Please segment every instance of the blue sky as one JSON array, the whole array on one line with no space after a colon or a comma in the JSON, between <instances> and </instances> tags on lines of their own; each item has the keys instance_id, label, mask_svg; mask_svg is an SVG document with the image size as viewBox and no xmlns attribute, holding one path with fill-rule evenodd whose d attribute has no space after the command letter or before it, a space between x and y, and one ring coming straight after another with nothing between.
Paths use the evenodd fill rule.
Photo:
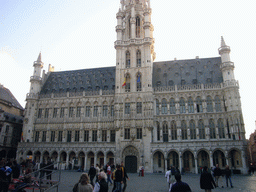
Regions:
<instances>
[{"instance_id":1,"label":"blue sky","mask_svg":"<svg viewBox=\"0 0 256 192\"><path fill-rule=\"evenodd\" d=\"M25 107L25 99L30 87L29 80L33 73L33 63L37 58L40 51L42 52L42 59L44 63L44 70L48 71L48 64L55 66L55 71L80 69L98 67L115 66L115 55L114 42L116 38L115 28L116 24L116 16L119 6L119 0L32 0L0 0L0 83L10 89L21 105ZM152 14L152 23L155 29L154 33L155 43L156 61L172 60L176 57L178 59L192 59L198 56L202 58L209 57L217 57L221 35L231 48L231 59L235 64L235 76L240 84L240 91L247 136L255 130L255 112L256 108L255 95L256 70L255 63L256 48L255 27L256 12L253 0L242 1L220 0L213 1L209 0L182 0L178 1L164 0L151 0Z\"/></svg>"}]
</instances>

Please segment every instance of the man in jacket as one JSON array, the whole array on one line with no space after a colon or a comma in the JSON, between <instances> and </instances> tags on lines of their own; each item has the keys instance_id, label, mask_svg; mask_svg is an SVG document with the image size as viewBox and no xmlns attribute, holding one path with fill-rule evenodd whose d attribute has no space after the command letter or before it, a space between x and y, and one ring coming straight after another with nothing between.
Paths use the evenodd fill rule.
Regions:
<instances>
[{"instance_id":1,"label":"man in jacket","mask_svg":"<svg viewBox=\"0 0 256 192\"><path fill-rule=\"evenodd\" d=\"M94 185L93 181L96 174L96 169L94 168L94 164L92 164L89 170L88 175L89 177L90 175L90 179L91 185L95 186Z\"/></svg>"},{"instance_id":2,"label":"man in jacket","mask_svg":"<svg viewBox=\"0 0 256 192\"><path fill-rule=\"evenodd\" d=\"M171 192L191 192L191 190L188 184L184 182L181 181L181 175L178 173L175 175L176 183L173 184L171 188Z\"/></svg>"},{"instance_id":3,"label":"man in jacket","mask_svg":"<svg viewBox=\"0 0 256 192\"><path fill-rule=\"evenodd\" d=\"M127 175L126 170L124 166L123 162L121 162L121 168L122 174L123 186L124 184L122 191L123 192L125 192L125 190L127 186L127 180L126 179L130 180L129 179Z\"/></svg>"},{"instance_id":4,"label":"man in jacket","mask_svg":"<svg viewBox=\"0 0 256 192\"><path fill-rule=\"evenodd\" d=\"M216 179L215 183L216 181L216 187L218 187L218 183L220 182L221 184L221 179L222 173L221 169L220 169L218 164L216 164L216 168L214 170L215 181ZM222 187L223 189L223 186Z\"/></svg>"}]
</instances>

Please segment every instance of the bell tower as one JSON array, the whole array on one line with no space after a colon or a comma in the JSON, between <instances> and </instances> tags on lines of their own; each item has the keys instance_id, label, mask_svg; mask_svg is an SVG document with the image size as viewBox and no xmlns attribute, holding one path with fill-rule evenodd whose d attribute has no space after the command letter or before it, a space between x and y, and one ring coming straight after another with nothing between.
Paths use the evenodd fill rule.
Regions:
<instances>
[{"instance_id":1,"label":"bell tower","mask_svg":"<svg viewBox=\"0 0 256 192\"><path fill-rule=\"evenodd\" d=\"M116 157L117 161L126 161L126 155L125 151L127 143L136 143L136 145L129 146L136 151L133 164L135 164L145 166L146 169L150 169L151 164L144 165L143 158L149 159L151 154L149 148L152 136L153 118L153 95L152 82L153 62L155 58L153 33L154 29L153 25L151 23L151 13L150 0L121 0L119 10L116 15L117 21L116 31L117 35L117 40L115 41L116 57L116 84L115 93L115 118L116 136L118 140L116 143L116 150L120 152L118 157Z\"/></svg>"},{"instance_id":2,"label":"bell tower","mask_svg":"<svg viewBox=\"0 0 256 192\"><path fill-rule=\"evenodd\" d=\"M144 92L151 91L152 87L152 75L147 75L152 73L152 65L155 58L153 33L154 29L153 25L151 23L151 15L150 0L121 0L120 8L116 16L117 20L116 32L117 34L117 40L115 41L116 57L116 93L133 92L139 91Z\"/></svg>"}]
</instances>

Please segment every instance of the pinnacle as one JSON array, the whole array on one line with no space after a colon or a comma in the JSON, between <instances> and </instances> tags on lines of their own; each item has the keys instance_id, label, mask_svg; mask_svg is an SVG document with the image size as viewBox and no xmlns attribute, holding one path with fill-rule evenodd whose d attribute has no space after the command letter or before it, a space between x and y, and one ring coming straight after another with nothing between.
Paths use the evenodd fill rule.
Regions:
<instances>
[{"instance_id":1,"label":"pinnacle","mask_svg":"<svg viewBox=\"0 0 256 192\"><path fill-rule=\"evenodd\" d=\"M226 47L227 46L224 40L223 36L221 36L221 47Z\"/></svg>"},{"instance_id":2,"label":"pinnacle","mask_svg":"<svg viewBox=\"0 0 256 192\"><path fill-rule=\"evenodd\" d=\"M41 52L40 52L38 57L37 62L42 62L41 59Z\"/></svg>"}]
</instances>

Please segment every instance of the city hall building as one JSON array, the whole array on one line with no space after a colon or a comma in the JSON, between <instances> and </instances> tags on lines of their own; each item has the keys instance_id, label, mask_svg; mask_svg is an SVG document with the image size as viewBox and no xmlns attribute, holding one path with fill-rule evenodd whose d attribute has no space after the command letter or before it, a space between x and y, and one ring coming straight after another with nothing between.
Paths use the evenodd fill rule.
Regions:
<instances>
[{"instance_id":1,"label":"city hall building","mask_svg":"<svg viewBox=\"0 0 256 192\"><path fill-rule=\"evenodd\" d=\"M154 41L153 34L154 28L151 22L151 11L150 0L121 0L121 7L116 15L117 21L116 32L118 37L114 43L116 51L116 65L112 67L95 68L69 71L55 71L51 64L47 73L42 72L43 64L40 53L33 65L34 73L30 78L31 87L26 97L26 105L23 132L23 142L19 143L17 154L18 159L25 159L29 157L41 162L49 158L58 163L62 169L70 167L74 168L81 167L88 171L91 164L119 163L124 162L128 172L137 172L140 166L144 166L146 172L163 172L171 165L187 172L198 173L201 167L206 165L211 167L217 164L222 168L228 165L239 172L246 173L246 148L245 133L238 82L234 76L234 64L230 59L230 48L221 37L219 57L211 58L201 58L155 62Z\"/></svg>"}]
</instances>

